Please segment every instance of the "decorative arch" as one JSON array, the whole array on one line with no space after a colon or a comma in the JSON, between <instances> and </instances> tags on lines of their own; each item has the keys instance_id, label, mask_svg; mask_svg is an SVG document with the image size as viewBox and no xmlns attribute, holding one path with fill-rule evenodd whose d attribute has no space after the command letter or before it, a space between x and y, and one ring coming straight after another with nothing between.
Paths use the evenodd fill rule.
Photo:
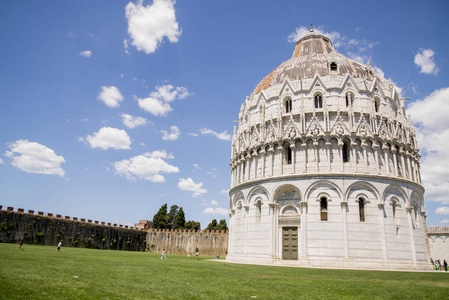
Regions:
<instances>
[{"instance_id":1,"label":"decorative arch","mask_svg":"<svg viewBox=\"0 0 449 300\"><path fill-rule=\"evenodd\" d=\"M393 184L392 184L385 188L385 189L382 196L382 201L386 204L390 202L395 198L400 202L405 203L407 203L407 197L405 191L400 186Z\"/></svg>"},{"instance_id":2,"label":"decorative arch","mask_svg":"<svg viewBox=\"0 0 449 300\"><path fill-rule=\"evenodd\" d=\"M255 203L259 198L262 202L263 203L268 203L270 198L269 195L269 193L267 189L261 186L256 186L251 189L248 194L248 204Z\"/></svg>"},{"instance_id":3,"label":"decorative arch","mask_svg":"<svg viewBox=\"0 0 449 300\"><path fill-rule=\"evenodd\" d=\"M243 207L245 204L245 200L244 196L242 192L239 192L235 194L232 202L232 207L230 208L235 209L241 207Z\"/></svg>"},{"instance_id":4,"label":"decorative arch","mask_svg":"<svg viewBox=\"0 0 449 300\"><path fill-rule=\"evenodd\" d=\"M364 194L367 200L369 201L370 197L366 195L366 191L370 191L373 195L374 196L374 200L379 201L380 199L380 194L376 187L372 184L366 181L357 181L350 185L346 190L344 199L349 200L354 198L350 196L354 193L356 195L354 199L358 199L359 195Z\"/></svg>"},{"instance_id":5,"label":"decorative arch","mask_svg":"<svg viewBox=\"0 0 449 300\"><path fill-rule=\"evenodd\" d=\"M309 186L304 194L304 201L308 201L314 191L319 189L326 188L332 190L336 194L339 199L342 199L343 193L338 185L337 185L330 181L324 180L319 181L315 182ZM317 191L318 194L322 193L322 191ZM329 190L326 192L329 193ZM333 198L335 197L331 197L331 199Z\"/></svg>"},{"instance_id":6,"label":"decorative arch","mask_svg":"<svg viewBox=\"0 0 449 300\"><path fill-rule=\"evenodd\" d=\"M302 196L300 190L295 186L291 184L286 184L278 187L273 194L274 195L273 200L272 198L273 203L279 199L280 199L282 195L285 195L286 198L284 199L288 200L289 195L284 194L287 192L292 192L296 193L296 198L294 194L291 198L292 199L297 200L298 198L299 202L302 198Z\"/></svg>"}]
</instances>

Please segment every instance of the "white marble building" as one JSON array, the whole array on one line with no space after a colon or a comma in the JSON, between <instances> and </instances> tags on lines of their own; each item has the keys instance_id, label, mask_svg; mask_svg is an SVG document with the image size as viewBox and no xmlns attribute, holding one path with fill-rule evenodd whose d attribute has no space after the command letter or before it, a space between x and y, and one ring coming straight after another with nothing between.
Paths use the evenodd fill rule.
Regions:
<instances>
[{"instance_id":1,"label":"white marble building","mask_svg":"<svg viewBox=\"0 0 449 300\"><path fill-rule=\"evenodd\" d=\"M319 267L373 268L380 269L429 269L429 257L425 234L426 230L423 193L419 169L419 155L413 123L405 114L403 99L391 80L385 80L368 65L361 64L335 52L330 39L312 30L296 44L292 58L283 63L260 82L252 94L242 104L239 115L239 123L232 140L230 207L230 233L227 260L234 262L280 264Z\"/></svg>"}]
</instances>

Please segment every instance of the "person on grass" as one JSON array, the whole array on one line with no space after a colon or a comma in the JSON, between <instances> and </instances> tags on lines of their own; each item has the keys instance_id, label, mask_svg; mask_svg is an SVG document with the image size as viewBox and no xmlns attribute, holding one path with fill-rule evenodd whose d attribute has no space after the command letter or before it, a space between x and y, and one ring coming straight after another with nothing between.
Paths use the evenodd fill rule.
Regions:
<instances>
[{"instance_id":1,"label":"person on grass","mask_svg":"<svg viewBox=\"0 0 449 300\"><path fill-rule=\"evenodd\" d=\"M166 257L166 253L164 248L162 254L161 259L168 259Z\"/></svg>"},{"instance_id":2,"label":"person on grass","mask_svg":"<svg viewBox=\"0 0 449 300\"><path fill-rule=\"evenodd\" d=\"M57 246L57 252L62 253L61 251L62 241L59 241L58 245Z\"/></svg>"},{"instance_id":3,"label":"person on grass","mask_svg":"<svg viewBox=\"0 0 449 300\"><path fill-rule=\"evenodd\" d=\"M22 237L19 244L19 248L18 249L23 251L24 250L23 247L23 237Z\"/></svg>"}]
</instances>

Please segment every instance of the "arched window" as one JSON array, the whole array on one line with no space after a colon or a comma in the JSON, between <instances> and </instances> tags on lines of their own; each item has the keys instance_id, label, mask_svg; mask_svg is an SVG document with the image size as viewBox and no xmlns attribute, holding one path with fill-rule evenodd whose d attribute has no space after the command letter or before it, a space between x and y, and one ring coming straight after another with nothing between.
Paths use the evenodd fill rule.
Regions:
<instances>
[{"instance_id":1,"label":"arched window","mask_svg":"<svg viewBox=\"0 0 449 300\"><path fill-rule=\"evenodd\" d=\"M257 201L255 205L256 207L256 222L260 222L261 220L261 209L262 203L261 201Z\"/></svg>"},{"instance_id":2,"label":"arched window","mask_svg":"<svg viewBox=\"0 0 449 300\"><path fill-rule=\"evenodd\" d=\"M315 109L316 108L322 108L323 104L322 106L322 96L319 94L317 94L314 98Z\"/></svg>"},{"instance_id":3,"label":"arched window","mask_svg":"<svg viewBox=\"0 0 449 300\"><path fill-rule=\"evenodd\" d=\"M337 71L337 64L334 62L333 61L330 65L331 72L332 71Z\"/></svg>"},{"instance_id":4,"label":"arched window","mask_svg":"<svg viewBox=\"0 0 449 300\"><path fill-rule=\"evenodd\" d=\"M376 97L374 100L374 104L375 112L378 113L379 111L380 103L380 99Z\"/></svg>"},{"instance_id":5,"label":"arched window","mask_svg":"<svg viewBox=\"0 0 449 300\"><path fill-rule=\"evenodd\" d=\"M285 101L285 111L286 113L290 113L292 110L292 100L289 98L288 97Z\"/></svg>"},{"instance_id":6,"label":"arched window","mask_svg":"<svg viewBox=\"0 0 449 300\"><path fill-rule=\"evenodd\" d=\"M343 162L349 162L349 157L350 157L349 153L350 153L349 143L346 139L343 144L342 151L342 156Z\"/></svg>"},{"instance_id":7,"label":"arched window","mask_svg":"<svg viewBox=\"0 0 449 300\"><path fill-rule=\"evenodd\" d=\"M324 197L323 196L320 200L320 211L321 221L327 221L328 219L327 210L328 212L328 202L326 198Z\"/></svg>"},{"instance_id":8,"label":"arched window","mask_svg":"<svg viewBox=\"0 0 449 300\"><path fill-rule=\"evenodd\" d=\"M365 200L363 198L359 198L358 205L359 203L359 214L360 222L365 222Z\"/></svg>"},{"instance_id":9,"label":"arched window","mask_svg":"<svg viewBox=\"0 0 449 300\"><path fill-rule=\"evenodd\" d=\"M396 200L393 200L391 204L392 205L393 219L397 218L396 217L396 213L397 207L398 205Z\"/></svg>"},{"instance_id":10,"label":"arched window","mask_svg":"<svg viewBox=\"0 0 449 300\"><path fill-rule=\"evenodd\" d=\"M285 147L285 163L289 165L292 164L292 150L289 144L288 143Z\"/></svg>"},{"instance_id":11,"label":"arched window","mask_svg":"<svg viewBox=\"0 0 449 300\"><path fill-rule=\"evenodd\" d=\"M353 101L354 97L352 93L351 92L347 92L345 96L345 101L346 107L349 107L353 105Z\"/></svg>"}]
</instances>

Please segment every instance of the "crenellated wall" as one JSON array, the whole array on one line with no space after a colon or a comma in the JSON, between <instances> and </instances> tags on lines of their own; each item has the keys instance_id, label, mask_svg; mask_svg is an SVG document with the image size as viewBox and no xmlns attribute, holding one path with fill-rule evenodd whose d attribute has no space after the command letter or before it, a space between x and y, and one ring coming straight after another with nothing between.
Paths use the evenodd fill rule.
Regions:
<instances>
[{"instance_id":1,"label":"crenellated wall","mask_svg":"<svg viewBox=\"0 0 449 300\"><path fill-rule=\"evenodd\" d=\"M161 252L165 249L168 254L185 254L189 253L193 256L195 253L197 248L198 248L200 255L211 256L220 256L225 257L228 249L228 237L229 231L201 231L179 230L158 230L150 229L147 234L147 239L149 250L155 252Z\"/></svg>"},{"instance_id":2,"label":"crenellated wall","mask_svg":"<svg viewBox=\"0 0 449 300\"><path fill-rule=\"evenodd\" d=\"M8 207L6 211L2 210L0 205L0 242L16 243L23 237L25 244L57 245L59 240L62 240L63 247L78 247L103 249L122 250L145 251L145 244L146 232L117 225L112 226L108 226L103 222L94 221L90 220L71 218L68 215L63 218L59 215L54 216L49 212L46 216L42 211L35 215L33 210L26 213L20 207L15 213L12 207Z\"/></svg>"}]
</instances>

